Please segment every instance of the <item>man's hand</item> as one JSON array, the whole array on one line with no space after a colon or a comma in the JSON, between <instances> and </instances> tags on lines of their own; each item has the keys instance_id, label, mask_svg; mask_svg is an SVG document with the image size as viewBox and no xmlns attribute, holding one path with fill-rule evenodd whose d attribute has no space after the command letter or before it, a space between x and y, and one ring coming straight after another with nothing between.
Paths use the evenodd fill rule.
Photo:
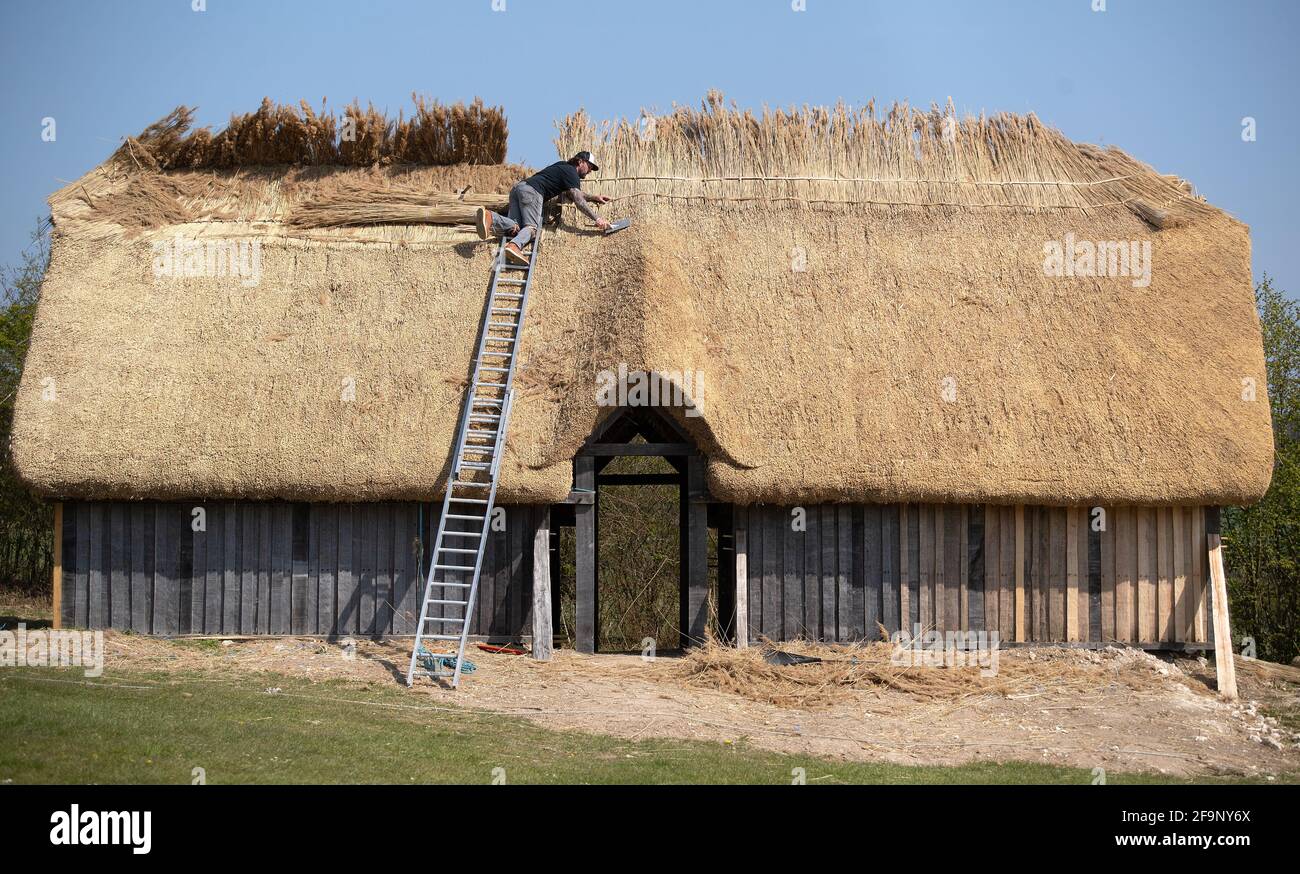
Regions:
<instances>
[{"instance_id":1,"label":"man's hand","mask_svg":"<svg viewBox=\"0 0 1300 874\"><path fill-rule=\"evenodd\" d=\"M596 228L602 231L607 230L610 226L610 222L602 218L598 218L596 221Z\"/></svg>"},{"instance_id":2,"label":"man's hand","mask_svg":"<svg viewBox=\"0 0 1300 874\"><path fill-rule=\"evenodd\" d=\"M601 195L593 195L587 199L591 201L601 204L606 204L611 202L611 198L607 196Z\"/></svg>"}]
</instances>

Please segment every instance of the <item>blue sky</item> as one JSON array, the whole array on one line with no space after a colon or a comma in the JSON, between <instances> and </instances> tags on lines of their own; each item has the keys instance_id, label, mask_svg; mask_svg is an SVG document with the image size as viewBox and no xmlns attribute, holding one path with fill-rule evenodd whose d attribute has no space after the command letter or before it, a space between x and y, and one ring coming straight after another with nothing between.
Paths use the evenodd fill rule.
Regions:
<instances>
[{"instance_id":1,"label":"blue sky","mask_svg":"<svg viewBox=\"0 0 1300 874\"><path fill-rule=\"evenodd\" d=\"M552 158L553 121L581 106L599 118L698 101L711 87L744 105L908 100L922 106L951 97L960 111L1033 111L1077 140L1119 145L1158 169L1190 179L1207 198L1252 226L1255 276L1268 272L1293 297L1300 297L1300 181L1297 177L1300 3L1293 0L1105 0L1105 12L1093 12L1094 0L806 1L798 13L790 0L585 0L504 0L505 11L494 11L494 0L206 0L206 11L192 11L192 0L6 0L0 10L1 121L6 135L0 139L0 264L15 264L50 192L100 162L119 142L180 103L198 106L200 122L220 126L231 112L253 110L264 95L278 101L327 98L337 108L357 97L394 111L409 107L413 89L449 101L480 96L507 109L511 159L538 165ZM42 142L41 123L48 116L57 120L57 141ZM1242 118L1255 118L1257 141L1242 142Z\"/></svg>"}]
</instances>

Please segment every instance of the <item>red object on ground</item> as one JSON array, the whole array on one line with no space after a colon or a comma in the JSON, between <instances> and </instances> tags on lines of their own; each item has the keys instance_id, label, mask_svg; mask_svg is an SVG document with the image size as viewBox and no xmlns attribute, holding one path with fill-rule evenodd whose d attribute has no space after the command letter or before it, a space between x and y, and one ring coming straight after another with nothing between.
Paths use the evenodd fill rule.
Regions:
<instances>
[{"instance_id":1,"label":"red object on ground","mask_svg":"<svg viewBox=\"0 0 1300 874\"><path fill-rule=\"evenodd\" d=\"M500 654L523 655L528 654L523 650L507 646L495 645L481 642L477 644L478 648L487 652Z\"/></svg>"}]
</instances>

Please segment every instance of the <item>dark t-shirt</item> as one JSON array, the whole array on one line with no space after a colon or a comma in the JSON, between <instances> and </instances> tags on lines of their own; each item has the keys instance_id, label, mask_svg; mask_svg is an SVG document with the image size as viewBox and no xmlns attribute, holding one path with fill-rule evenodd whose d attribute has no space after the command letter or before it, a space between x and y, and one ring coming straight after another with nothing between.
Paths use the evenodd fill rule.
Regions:
<instances>
[{"instance_id":1,"label":"dark t-shirt","mask_svg":"<svg viewBox=\"0 0 1300 874\"><path fill-rule=\"evenodd\" d=\"M573 188L581 188L581 179L575 167L566 161L558 161L538 172L525 181L542 195L544 200L548 200L561 194Z\"/></svg>"}]
</instances>

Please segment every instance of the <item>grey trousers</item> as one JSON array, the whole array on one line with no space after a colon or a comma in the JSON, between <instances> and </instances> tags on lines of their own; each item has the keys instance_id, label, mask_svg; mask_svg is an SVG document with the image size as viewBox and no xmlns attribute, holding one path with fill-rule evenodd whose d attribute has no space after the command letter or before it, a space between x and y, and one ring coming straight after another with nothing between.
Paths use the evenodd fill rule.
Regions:
<instances>
[{"instance_id":1,"label":"grey trousers","mask_svg":"<svg viewBox=\"0 0 1300 874\"><path fill-rule=\"evenodd\" d=\"M501 236L514 235L513 242L520 246L524 245L532 238L533 232L541 226L543 213L543 199L541 193L525 182L521 181L512 187L509 197L508 211L506 216L492 212L492 236Z\"/></svg>"}]
</instances>

